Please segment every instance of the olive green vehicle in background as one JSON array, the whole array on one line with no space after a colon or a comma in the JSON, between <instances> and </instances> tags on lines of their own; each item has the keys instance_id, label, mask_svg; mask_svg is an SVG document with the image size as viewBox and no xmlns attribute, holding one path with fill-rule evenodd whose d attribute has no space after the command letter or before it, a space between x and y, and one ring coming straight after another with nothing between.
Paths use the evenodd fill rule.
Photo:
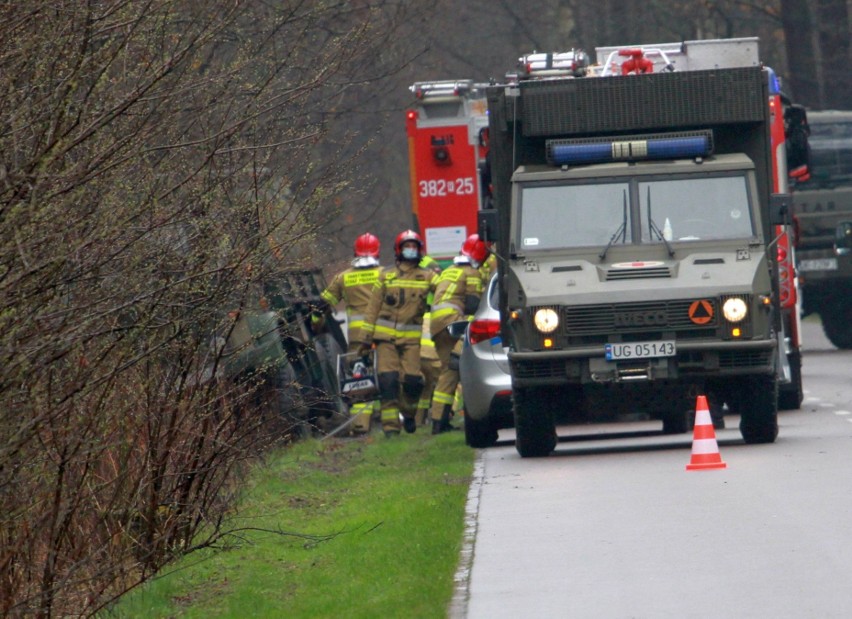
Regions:
<instances>
[{"instance_id":1,"label":"olive green vehicle in background","mask_svg":"<svg viewBox=\"0 0 852 619\"><path fill-rule=\"evenodd\" d=\"M664 433L688 432L694 422L696 395L705 394L717 415L724 407L740 416L740 432L747 443L774 443L778 432L779 387L791 382L789 345L779 287L779 232L790 228L790 195L775 189L780 177L786 189L786 164L773 155L785 147L771 135L772 122L783 124L775 75L758 61L756 38L598 50L598 66L590 67L582 51L559 54L534 54L521 59L518 78L487 89L494 209L480 211L480 236L495 241L499 259L501 330L509 350L517 449L522 457L546 456L556 447L555 418L601 421L635 413L661 420Z\"/></svg>"},{"instance_id":2,"label":"olive green vehicle in background","mask_svg":"<svg viewBox=\"0 0 852 619\"><path fill-rule=\"evenodd\" d=\"M825 334L836 348L852 349L852 253L849 246L852 241L852 111L808 111L807 116L810 133L810 179L795 186L793 207L798 226L798 241L796 245L797 268L803 299L802 308L805 315L815 313L820 315Z\"/></svg>"}]
</instances>

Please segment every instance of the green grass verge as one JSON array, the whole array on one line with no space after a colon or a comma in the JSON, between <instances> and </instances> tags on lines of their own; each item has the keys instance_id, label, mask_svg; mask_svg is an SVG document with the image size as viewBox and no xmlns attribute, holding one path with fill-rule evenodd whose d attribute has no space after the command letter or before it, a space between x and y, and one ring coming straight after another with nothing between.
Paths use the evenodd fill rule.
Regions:
<instances>
[{"instance_id":1,"label":"green grass verge","mask_svg":"<svg viewBox=\"0 0 852 619\"><path fill-rule=\"evenodd\" d=\"M154 580L125 596L105 617L276 617L304 618L446 617L463 537L464 509L475 452L465 445L461 431L434 437L419 433L388 440L379 435L362 440L306 441L275 455L266 465L256 467L250 476L236 516L229 521L230 528L252 528L285 532L281 534L249 530L229 538L230 549L198 551L166 569Z\"/></svg>"}]
</instances>

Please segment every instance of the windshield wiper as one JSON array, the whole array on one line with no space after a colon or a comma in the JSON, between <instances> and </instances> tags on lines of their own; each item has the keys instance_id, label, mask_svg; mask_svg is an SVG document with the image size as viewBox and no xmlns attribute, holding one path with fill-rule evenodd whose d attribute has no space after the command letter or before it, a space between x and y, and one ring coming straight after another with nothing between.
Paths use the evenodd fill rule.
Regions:
<instances>
[{"instance_id":1,"label":"windshield wiper","mask_svg":"<svg viewBox=\"0 0 852 619\"><path fill-rule=\"evenodd\" d=\"M650 185L647 189L647 214L649 225L649 235L653 240L653 235L655 232L659 239L663 241L670 257L673 257L675 252L663 233L653 219L651 215L651 198Z\"/></svg>"},{"instance_id":2,"label":"windshield wiper","mask_svg":"<svg viewBox=\"0 0 852 619\"><path fill-rule=\"evenodd\" d=\"M620 236L621 236L623 244L626 239L627 212L627 191L624 189L623 196L623 221L612 236L607 244L599 255L600 260L604 260L609 249Z\"/></svg>"}]
</instances>

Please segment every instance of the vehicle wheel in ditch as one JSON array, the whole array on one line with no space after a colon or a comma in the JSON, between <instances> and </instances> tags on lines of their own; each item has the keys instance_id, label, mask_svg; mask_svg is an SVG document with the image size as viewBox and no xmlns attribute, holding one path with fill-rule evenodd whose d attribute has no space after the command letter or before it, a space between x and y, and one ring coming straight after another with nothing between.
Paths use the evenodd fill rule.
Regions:
<instances>
[{"instance_id":1,"label":"vehicle wheel in ditch","mask_svg":"<svg viewBox=\"0 0 852 619\"><path fill-rule=\"evenodd\" d=\"M494 446L498 439L498 431L493 420L487 417L481 420L476 420L465 414L464 419L464 428L466 444L471 447L476 448L486 448Z\"/></svg>"},{"instance_id":2,"label":"vehicle wheel in ditch","mask_svg":"<svg viewBox=\"0 0 852 619\"><path fill-rule=\"evenodd\" d=\"M550 391L546 388L515 387L513 391L513 407L516 435L516 448L521 457L541 457L546 456L555 449L557 441L554 420L553 401Z\"/></svg>"},{"instance_id":3,"label":"vehicle wheel in ditch","mask_svg":"<svg viewBox=\"0 0 852 619\"><path fill-rule=\"evenodd\" d=\"M839 349L852 349L852 330L849 325L852 320L852 305L846 305L820 314L824 333L833 345Z\"/></svg>"},{"instance_id":4,"label":"vehicle wheel in ditch","mask_svg":"<svg viewBox=\"0 0 852 619\"><path fill-rule=\"evenodd\" d=\"M803 399L802 374L801 372L802 360L800 353L792 353L788 359L790 367L791 377L790 383L779 385L778 410L795 410L799 409Z\"/></svg>"},{"instance_id":5,"label":"vehicle wheel in ditch","mask_svg":"<svg viewBox=\"0 0 852 619\"><path fill-rule=\"evenodd\" d=\"M751 444L770 443L774 442L778 434L777 409L777 393L778 383L775 376L762 376L751 380L742 394L744 400L741 411L740 430L742 436L746 443Z\"/></svg>"}]
</instances>

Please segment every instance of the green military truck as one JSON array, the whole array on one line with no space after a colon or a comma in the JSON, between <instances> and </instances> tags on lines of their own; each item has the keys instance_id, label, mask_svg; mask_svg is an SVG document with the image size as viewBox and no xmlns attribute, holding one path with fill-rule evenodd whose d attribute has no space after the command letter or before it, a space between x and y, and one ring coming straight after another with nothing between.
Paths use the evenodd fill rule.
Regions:
<instances>
[{"instance_id":1,"label":"green military truck","mask_svg":"<svg viewBox=\"0 0 852 619\"><path fill-rule=\"evenodd\" d=\"M694 420L696 395L708 395L713 410L727 409L740 415L740 432L747 443L772 443L777 437L778 390L788 364L779 294L777 227L789 223L790 195L773 193L773 181L779 174L772 151L770 97L778 94L774 75L758 62L755 41L740 42L688 42L664 49L636 48L598 51L599 66L583 68L581 52L569 74L534 79L535 65L522 59L517 80L487 89L494 209L480 212L480 235L495 241L500 264L502 337L509 347L517 450L523 458L548 455L556 446L555 416L566 413L594 420L614 418L622 413L642 413L661 421L665 433L687 432Z\"/></svg>"},{"instance_id":2,"label":"green military truck","mask_svg":"<svg viewBox=\"0 0 852 619\"><path fill-rule=\"evenodd\" d=\"M810 130L810 177L808 181L797 183L794 195L794 212L798 225L798 240L796 246L797 270L803 298L802 309L805 315L815 313L820 315L825 334L837 348L852 349L852 255L848 246L852 224L852 111L808 111L807 117Z\"/></svg>"}]
</instances>

